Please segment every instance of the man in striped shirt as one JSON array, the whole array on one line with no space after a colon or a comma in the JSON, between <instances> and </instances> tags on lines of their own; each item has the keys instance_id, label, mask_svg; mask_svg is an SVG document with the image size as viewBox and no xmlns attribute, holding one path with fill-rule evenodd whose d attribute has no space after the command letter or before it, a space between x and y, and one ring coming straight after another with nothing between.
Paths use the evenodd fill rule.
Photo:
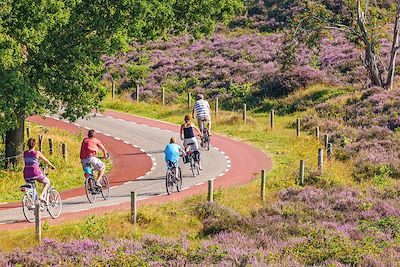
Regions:
<instances>
[{"instance_id":1,"label":"man in striped shirt","mask_svg":"<svg viewBox=\"0 0 400 267\"><path fill-rule=\"evenodd\" d=\"M210 136L211 134L211 125L210 106L208 102L209 101L204 100L204 96L200 93L197 97L197 100L194 105L192 112L192 117L195 118L194 115L195 110L196 110L196 114L200 131L203 132L203 127L204 127L203 123L205 120L208 124L208 131Z\"/></svg>"}]
</instances>

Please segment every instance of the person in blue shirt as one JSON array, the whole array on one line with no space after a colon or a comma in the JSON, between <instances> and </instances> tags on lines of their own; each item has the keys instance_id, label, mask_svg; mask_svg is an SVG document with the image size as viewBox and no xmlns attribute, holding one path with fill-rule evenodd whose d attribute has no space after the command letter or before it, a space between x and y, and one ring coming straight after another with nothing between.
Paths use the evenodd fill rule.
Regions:
<instances>
[{"instance_id":1,"label":"person in blue shirt","mask_svg":"<svg viewBox=\"0 0 400 267\"><path fill-rule=\"evenodd\" d=\"M184 155L186 154L184 150L178 145L176 143L176 139L175 137L171 137L170 139L170 143L167 145L164 151L165 155L165 161L167 164L168 165L172 165L174 170L175 174L177 173L177 169L179 161L180 154L181 152L183 156Z\"/></svg>"}]
</instances>

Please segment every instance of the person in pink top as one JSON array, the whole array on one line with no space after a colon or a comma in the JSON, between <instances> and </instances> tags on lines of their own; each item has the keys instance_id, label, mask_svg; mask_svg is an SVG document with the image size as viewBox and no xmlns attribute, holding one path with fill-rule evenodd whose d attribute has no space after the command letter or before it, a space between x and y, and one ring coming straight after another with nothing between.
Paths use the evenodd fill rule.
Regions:
<instances>
[{"instance_id":1,"label":"person in pink top","mask_svg":"<svg viewBox=\"0 0 400 267\"><path fill-rule=\"evenodd\" d=\"M92 166L94 170L98 171L98 176L96 186L101 187L100 180L105 173L105 164L97 157L97 153L100 149L103 153L104 157L108 157L107 151L101 141L94 137L95 131L92 129L88 131L88 137L83 140L81 145L80 156L82 167L84 168L88 165Z\"/></svg>"},{"instance_id":2,"label":"person in pink top","mask_svg":"<svg viewBox=\"0 0 400 267\"><path fill-rule=\"evenodd\" d=\"M39 151L35 151L36 140L30 137L27 142L28 150L24 152L24 168L23 172L25 181L28 182L35 180L39 182L44 184L44 186L39 197L40 201L46 202L45 197L46 192L50 185L50 181L43 173L40 168L39 159L43 160L47 164L53 169L55 169L55 166Z\"/></svg>"}]
</instances>

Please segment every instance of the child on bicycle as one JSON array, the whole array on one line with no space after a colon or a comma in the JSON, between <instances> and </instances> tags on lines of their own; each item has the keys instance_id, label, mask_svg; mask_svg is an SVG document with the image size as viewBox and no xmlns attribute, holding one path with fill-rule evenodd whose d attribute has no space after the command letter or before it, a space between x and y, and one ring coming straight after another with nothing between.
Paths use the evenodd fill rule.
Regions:
<instances>
[{"instance_id":1,"label":"child on bicycle","mask_svg":"<svg viewBox=\"0 0 400 267\"><path fill-rule=\"evenodd\" d=\"M39 151L35 151L36 140L30 137L27 142L28 150L24 152L23 157L24 155L24 170L23 172L25 181L28 182L35 180L39 182L44 184L43 190L40 192L39 200L46 203L45 195L50 185L50 181L43 173L40 168L39 159L43 160L43 161L53 169L55 169L55 166Z\"/></svg>"},{"instance_id":2,"label":"child on bicycle","mask_svg":"<svg viewBox=\"0 0 400 267\"><path fill-rule=\"evenodd\" d=\"M166 162L168 166L172 166L173 170L176 175L177 172L177 168L179 165L179 160L180 154L184 155L186 154L184 150L178 145L176 143L176 138L171 136L169 144L166 147L164 151L165 155L165 162Z\"/></svg>"}]
</instances>

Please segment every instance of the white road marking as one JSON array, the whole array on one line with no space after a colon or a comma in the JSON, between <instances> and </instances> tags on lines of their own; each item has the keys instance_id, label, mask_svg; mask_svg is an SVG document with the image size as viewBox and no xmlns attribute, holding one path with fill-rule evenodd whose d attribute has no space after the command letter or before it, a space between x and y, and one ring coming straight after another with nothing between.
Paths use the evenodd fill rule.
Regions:
<instances>
[{"instance_id":1,"label":"white road marking","mask_svg":"<svg viewBox=\"0 0 400 267\"><path fill-rule=\"evenodd\" d=\"M110 137L112 136L109 134L104 133L106 134L103 135Z\"/></svg>"},{"instance_id":2,"label":"white road marking","mask_svg":"<svg viewBox=\"0 0 400 267\"><path fill-rule=\"evenodd\" d=\"M120 141L121 141L121 139L117 137L113 137L115 140Z\"/></svg>"},{"instance_id":3,"label":"white road marking","mask_svg":"<svg viewBox=\"0 0 400 267\"><path fill-rule=\"evenodd\" d=\"M126 144L130 144L130 142L126 141L122 141Z\"/></svg>"},{"instance_id":4,"label":"white road marking","mask_svg":"<svg viewBox=\"0 0 400 267\"><path fill-rule=\"evenodd\" d=\"M132 183L132 181L127 181L129 182L125 182L124 185L126 185ZM140 179L140 178L141 177L137 178Z\"/></svg>"},{"instance_id":5,"label":"white road marking","mask_svg":"<svg viewBox=\"0 0 400 267\"><path fill-rule=\"evenodd\" d=\"M81 125L76 123L74 123L75 126L80 127L81 127Z\"/></svg>"},{"instance_id":6,"label":"white road marking","mask_svg":"<svg viewBox=\"0 0 400 267\"><path fill-rule=\"evenodd\" d=\"M185 187L181 189L182 191L185 190L189 189L191 187Z\"/></svg>"},{"instance_id":7,"label":"white road marking","mask_svg":"<svg viewBox=\"0 0 400 267\"><path fill-rule=\"evenodd\" d=\"M202 182L195 184L195 186L198 186L204 184L206 182Z\"/></svg>"}]
</instances>

